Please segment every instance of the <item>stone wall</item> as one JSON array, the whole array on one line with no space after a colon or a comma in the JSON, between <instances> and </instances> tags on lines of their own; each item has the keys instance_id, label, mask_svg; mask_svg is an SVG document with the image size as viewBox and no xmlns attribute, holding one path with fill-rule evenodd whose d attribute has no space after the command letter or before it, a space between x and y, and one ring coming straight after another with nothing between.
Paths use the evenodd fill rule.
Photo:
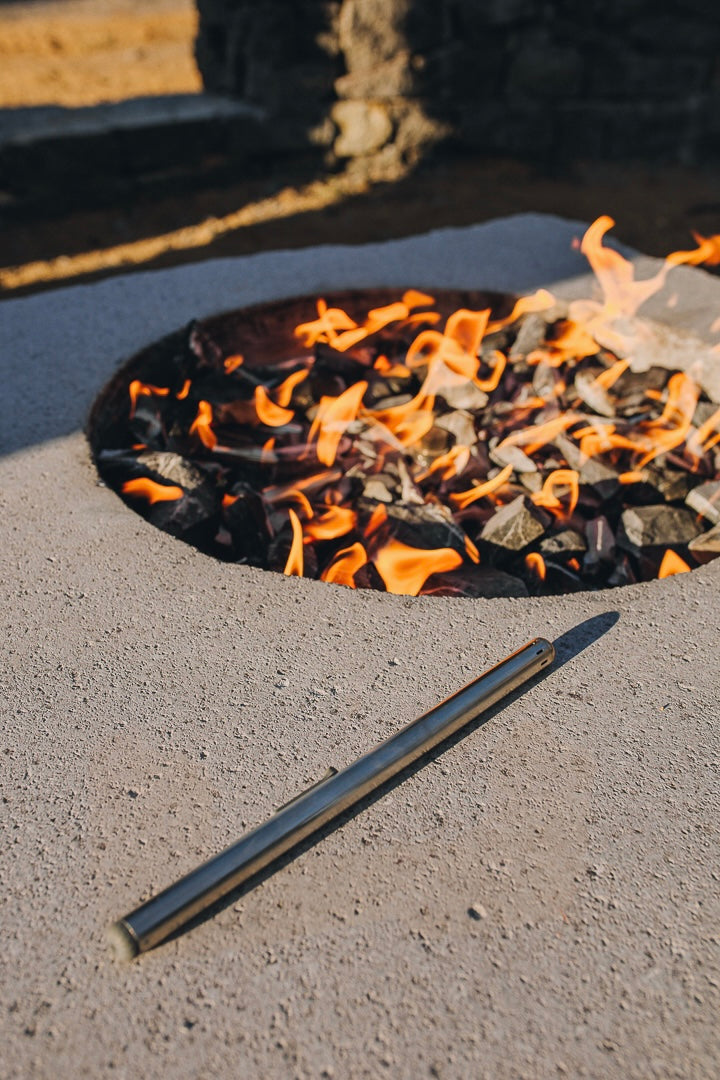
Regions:
<instances>
[{"instance_id":1,"label":"stone wall","mask_svg":"<svg viewBox=\"0 0 720 1080\"><path fill-rule=\"evenodd\" d=\"M276 149L321 148L337 158L379 154L388 166L414 158L428 144L443 138L467 149L559 162L570 157L655 159L688 163L720 157L720 2L713 0L531 0L198 0L200 19L197 58L207 89L235 95L266 109L273 119L271 142Z\"/></svg>"}]
</instances>

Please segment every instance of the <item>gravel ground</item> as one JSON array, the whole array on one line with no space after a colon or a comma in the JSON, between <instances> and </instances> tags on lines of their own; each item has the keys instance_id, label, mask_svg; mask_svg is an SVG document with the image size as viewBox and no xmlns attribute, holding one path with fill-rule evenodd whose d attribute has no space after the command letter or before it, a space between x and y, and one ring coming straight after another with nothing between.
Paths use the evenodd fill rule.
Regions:
<instances>
[{"instance_id":1,"label":"gravel ground","mask_svg":"<svg viewBox=\"0 0 720 1080\"><path fill-rule=\"evenodd\" d=\"M4 764L3 815L2 1076L345 1077L716 1077L720 967L718 929L719 563L665 581L596 594L495 601L391 597L217 563L145 523L97 480L82 431L92 399L123 357L195 315L298 292L367 284L518 289L545 284L567 295L587 291L583 260L569 245L583 226L548 217L526 216L382 245L271 253L131 276L5 302L1 330L3 379L0 490L4 528L0 592L6 656L0 672ZM536 634L564 639L560 665L486 724L210 920L128 965L111 961L104 942L106 925L265 817L332 765L342 765ZM720 283L702 270L675 271L673 321L704 334L720 299Z\"/></svg>"}]
</instances>

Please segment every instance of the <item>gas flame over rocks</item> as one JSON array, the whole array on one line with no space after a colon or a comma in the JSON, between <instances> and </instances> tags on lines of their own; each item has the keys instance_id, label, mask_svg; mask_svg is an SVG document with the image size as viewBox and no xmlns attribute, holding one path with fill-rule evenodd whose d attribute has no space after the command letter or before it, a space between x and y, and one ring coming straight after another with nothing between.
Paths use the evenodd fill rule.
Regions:
<instances>
[{"instance_id":1,"label":"gas flame over rocks","mask_svg":"<svg viewBox=\"0 0 720 1080\"><path fill-rule=\"evenodd\" d=\"M545 289L499 306L461 307L443 314L435 297L415 289L358 317L320 297L313 315L295 325L292 343L269 342L267 362L249 363L241 327L230 342L216 340L203 324L193 326L164 381L153 364L147 381L134 377L127 385L127 412L97 456L104 477L156 524L223 558L355 588L373 588L406 595L522 595L614 586L684 572L720 553L720 355L701 342L696 350L637 314L677 265L720 264L720 236L696 237L696 248L671 254L654 277L636 281L634 265L603 241L614 222L602 216L590 226L579 244L595 273L600 296L562 305Z\"/></svg>"}]
</instances>

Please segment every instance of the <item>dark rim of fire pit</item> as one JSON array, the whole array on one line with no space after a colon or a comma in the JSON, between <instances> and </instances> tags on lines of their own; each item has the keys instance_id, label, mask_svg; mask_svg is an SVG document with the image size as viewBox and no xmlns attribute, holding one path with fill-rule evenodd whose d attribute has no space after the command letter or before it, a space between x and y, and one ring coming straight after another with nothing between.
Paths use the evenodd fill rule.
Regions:
<instances>
[{"instance_id":1,"label":"dark rim of fire pit","mask_svg":"<svg viewBox=\"0 0 720 1080\"><path fill-rule=\"evenodd\" d=\"M292 358L310 355L313 350L302 345L293 335L294 327L317 318L317 296L297 296L224 312L192 323L147 346L123 364L99 394L91 410L86 431L96 466L103 480L118 493L132 510L152 519L147 505L121 495L121 481L111 463L113 453L129 449L129 385L134 379L163 388L177 378L179 358L187 356L191 330L210 341L222 356L244 355L243 371L254 372ZM558 570L555 582L537 583L530 573L516 579L496 565L492 545L481 543L480 567L474 574L489 575L475 591L463 594L472 597L548 595L587 591L633 583L622 580L621 573L613 581L569 583ZM470 290L430 289L434 301L432 308L446 318L461 307L475 311L491 308L494 321L508 316L516 299L514 295ZM321 293L328 306L340 308L361 324L369 310L397 302L403 290L397 288L370 288ZM156 526L183 539L203 552L224 560L259 565L254 559L225 556L199 531L191 528L182 532L155 522ZM428 580L429 589L423 589L423 595L460 595L447 584L446 575L434 574ZM359 587L384 588L377 574L368 581L359 580ZM196 458L186 455L187 462L208 463L209 451ZM531 540L519 550L521 554L538 549ZM655 544L677 548L671 539L666 543L660 535ZM563 533L560 524L549 528L548 535Z\"/></svg>"}]
</instances>

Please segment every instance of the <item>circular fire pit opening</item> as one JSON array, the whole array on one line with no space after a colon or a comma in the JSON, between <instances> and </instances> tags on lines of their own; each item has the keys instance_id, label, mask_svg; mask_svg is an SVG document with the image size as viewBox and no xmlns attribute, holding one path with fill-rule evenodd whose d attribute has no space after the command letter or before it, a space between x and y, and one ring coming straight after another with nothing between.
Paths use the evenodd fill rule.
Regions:
<instances>
[{"instance_id":1,"label":"circular fire pit opening","mask_svg":"<svg viewBox=\"0 0 720 1080\"><path fill-rule=\"evenodd\" d=\"M630 584L692 569L720 553L720 410L689 373L652 363L637 372L614 338L584 309L582 321L544 290L523 298L475 292L372 289L276 302L214 316L170 335L132 358L101 393L90 417L89 438L100 475L129 505L157 526L218 558L351 587L414 595L485 597L562 593Z\"/></svg>"}]
</instances>

